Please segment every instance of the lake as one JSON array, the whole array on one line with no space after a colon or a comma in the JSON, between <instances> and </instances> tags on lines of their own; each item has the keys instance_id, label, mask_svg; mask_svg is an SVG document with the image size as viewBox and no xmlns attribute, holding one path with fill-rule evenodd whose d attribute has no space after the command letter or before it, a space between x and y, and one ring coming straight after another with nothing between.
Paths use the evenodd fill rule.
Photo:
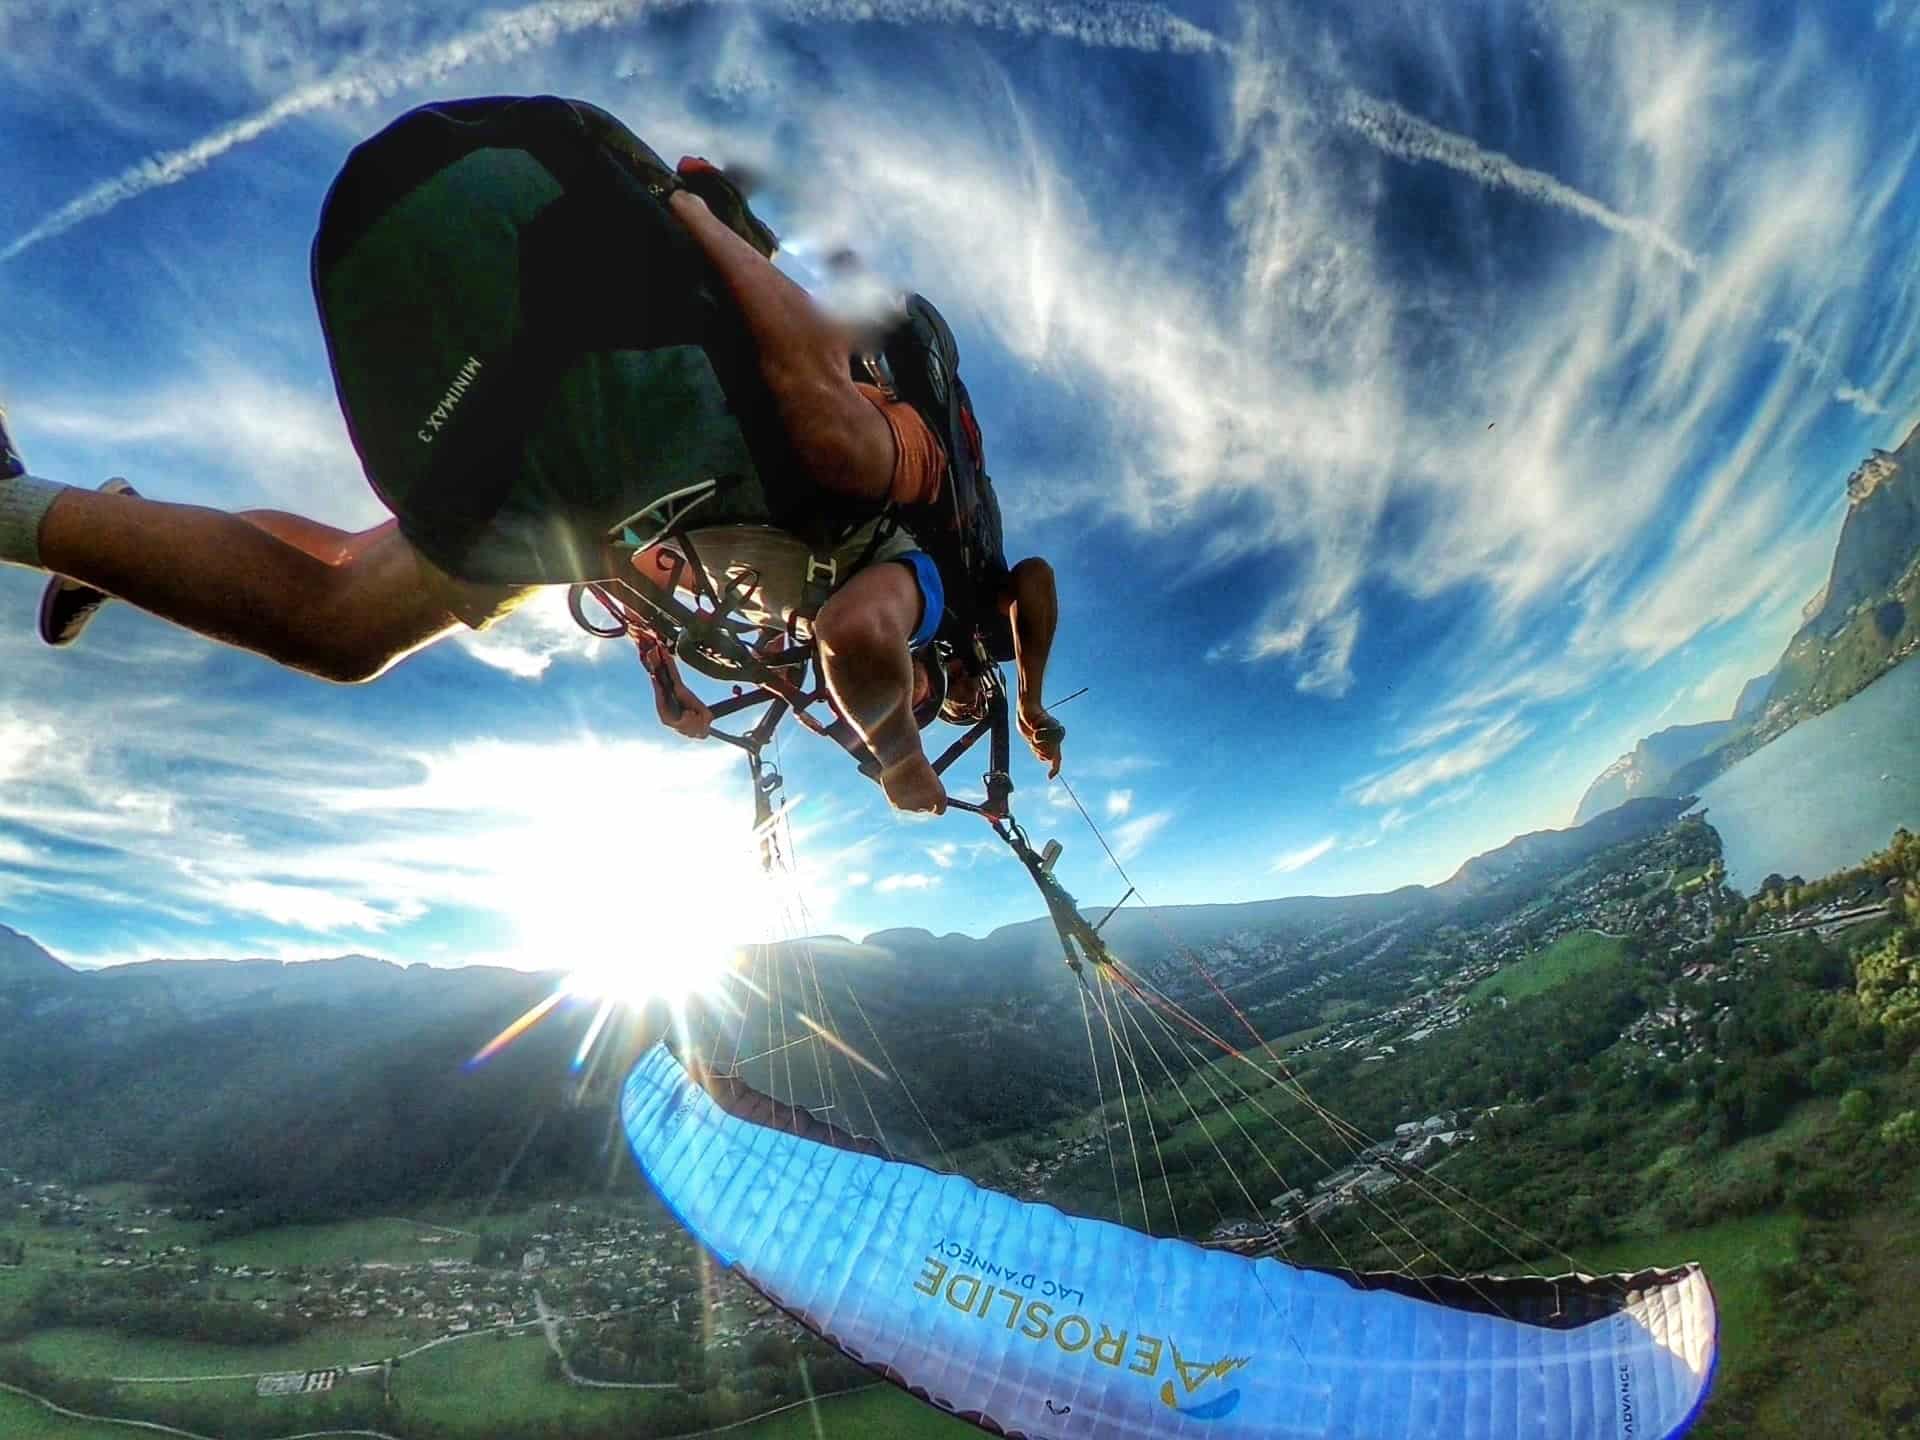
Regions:
<instances>
[{"instance_id":1,"label":"lake","mask_svg":"<svg viewBox=\"0 0 1920 1440\"><path fill-rule=\"evenodd\" d=\"M1700 792L1710 822L1723 840L1729 884L1750 895L1770 872L1813 879L1855 863L1887 845L1898 825L1920 831L1920 660L1909 660L1839 707L1800 725L1716 778Z\"/></svg>"}]
</instances>

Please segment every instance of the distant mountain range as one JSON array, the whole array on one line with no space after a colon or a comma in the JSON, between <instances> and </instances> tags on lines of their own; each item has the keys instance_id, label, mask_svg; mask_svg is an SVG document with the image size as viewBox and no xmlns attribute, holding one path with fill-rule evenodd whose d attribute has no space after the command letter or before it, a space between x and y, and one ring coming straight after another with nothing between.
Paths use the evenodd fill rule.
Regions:
<instances>
[{"instance_id":1,"label":"distant mountain range","mask_svg":"<svg viewBox=\"0 0 1920 1440\"><path fill-rule=\"evenodd\" d=\"M1769 702L1767 724L1775 724L1774 708L1797 712L1795 720L1831 707L1860 690L1895 663L1920 649L1920 426L1893 452L1876 451L1847 480L1849 508L1839 539L1829 579L1781 658L1779 682Z\"/></svg>"},{"instance_id":2,"label":"distant mountain range","mask_svg":"<svg viewBox=\"0 0 1920 1440\"><path fill-rule=\"evenodd\" d=\"M1538 887L1546 877L1577 864L1604 849L1663 826L1688 809L1692 798L1644 797L1629 800L1574 828L1533 832L1515 838L1499 848L1467 860L1454 875L1430 892L1452 907L1493 898L1506 901Z\"/></svg>"},{"instance_id":3,"label":"distant mountain range","mask_svg":"<svg viewBox=\"0 0 1920 1440\"><path fill-rule=\"evenodd\" d=\"M583 1078L569 1064L595 1006L570 1002L497 1058L473 1068L468 1059L517 1016L553 993L557 977L486 968L402 967L360 955L308 962L163 959L90 971L70 969L28 937L0 926L0 1156L10 1167L81 1181L132 1176L161 1180L189 1206L242 1208L255 1220L312 1218L450 1193L484 1193L513 1175L534 1186L602 1184L616 1156L605 1119L612 1087L651 1034L636 1016L612 1028L613 1055ZM934 1133L992 1137L1089 1104L1083 1016L1050 921L1005 926L982 939L914 930L881 931L858 944L827 937L776 948L783 972L819 975L809 1002L863 1049L870 1040L912 1083L873 1089L878 1121L895 1136ZM1469 923L1526 901L1544 884L1602 850L1668 823L1687 802L1643 798L1578 829L1527 834L1469 861L1443 884L1379 894L1117 911L1103 933L1129 965L1223 1031L1235 1023L1188 962L1197 955L1246 1012L1286 1005L1326 973L1366 975L1397 993L1425 935L1440 923ZM777 1078L783 1021L755 1001L744 1018L746 1078L809 1105L813 1068L796 1060Z\"/></svg>"},{"instance_id":4,"label":"distant mountain range","mask_svg":"<svg viewBox=\"0 0 1920 1440\"><path fill-rule=\"evenodd\" d=\"M1577 806L1573 823L1579 825L1631 798L1691 794L1734 763L1800 723L1845 701L1920 648L1920 425L1892 452L1875 450L1846 480L1848 506L1827 582L1802 609L1802 623L1773 669L1744 685L1728 720L1668 728L1644 739L1595 778Z\"/></svg>"},{"instance_id":5,"label":"distant mountain range","mask_svg":"<svg viewBox=\"0 0 1920 1440\"><path fill-rule=\"evenodd\" d=\"M1778 676L1778 666L1764 674L1747 681L1737 696L1732 720L1737 724L1752 721L1762 713Z\"/></svg>"},{"instance_id":6,"label":"distant mountain range","mask_svg":"<svg viewBox=\"0 0 1920 1440\"><path fill-rule=\"evenodd\" d=\"M1666 795L1665 784L1674 773L1720 744L1736 728L1736 719L1670 727L1642 739L1632 751L1616 760L1592 782L1576 809L1573 823L1578 827L1632 799ZM1752 681L1743 692L1743 697L1760 681Z\"/></svg>"},{"instance_id":7,"label":"distant mountain range","mask_svg":"<svg viewBox=\"0 0 1920 1440\"><path fill-rule=\"evenodd\" d=\"M19 979L67 972L67 967L32 939L0 924L0 987Z\"/></svg>"}]
</instances>

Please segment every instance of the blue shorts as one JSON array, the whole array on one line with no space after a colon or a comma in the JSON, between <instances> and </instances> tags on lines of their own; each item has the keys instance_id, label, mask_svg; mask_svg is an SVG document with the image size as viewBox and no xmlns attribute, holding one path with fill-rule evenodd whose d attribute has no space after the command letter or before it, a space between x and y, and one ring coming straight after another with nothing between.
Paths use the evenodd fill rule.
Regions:
<instances>
[{"instance_id":1,"label":"blue shorts","mask_svg":"<svg viewBox=\"0 0 1920 1440\"><path fill-rule=\"evenodd\" d=\"M921 620L908 642L910 649L919 649L933 640L941 625L945 608L944 585L931 557L925 551L915 550L892 558L913 571L922 601Z\"/></svg>"}]
</instances>

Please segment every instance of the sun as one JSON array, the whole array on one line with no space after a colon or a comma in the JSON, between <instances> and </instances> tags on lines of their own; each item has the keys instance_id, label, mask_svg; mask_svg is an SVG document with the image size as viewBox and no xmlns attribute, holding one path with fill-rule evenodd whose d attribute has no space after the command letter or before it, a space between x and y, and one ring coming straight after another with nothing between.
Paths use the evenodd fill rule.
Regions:
<instances>
[{"instance_id":1,"label":"sun","mask_svg":"<svg viewBox=\"0 0 1920 1440\"><path fill-rule=\"evenodd\" d=\"M779 917L769 878L761 873L743 836L733 835L730 843L677 851L669 864L660 858L619 867L610 877L595 866L596 880L587 886L538 864L514 917L525 954L542 959L541 968L564 969L568 994L636 1007L659 1001L681 1008L696 1000L713 1000L744 961L745 947L776 936ZM561 860L551 869L572 870Z\"/></svg>"},{"instance_id":2,"label":"sun","mask_svg":"<svg viewBox=\"0 0 1920 1440\"><path fill-rule=\"evenodd\" d=\"M616 1014L665 1007L682 1029L697 1010L720 1016L737 1012L741 988L733 983L756 946L793 937L831 909L831 896L788 867L765 868L740 770L707 757L642 743L582 739L545 747L477 747L440 763L433 794L458 796L480 813L443 862L460 867L462 855L487 857L470 878L501 926L500 958L527 971L561 973L559 986L474 1058L483 1061L554 1012L594 1006L577 1067Z\"/></svg>"}]
</instances>

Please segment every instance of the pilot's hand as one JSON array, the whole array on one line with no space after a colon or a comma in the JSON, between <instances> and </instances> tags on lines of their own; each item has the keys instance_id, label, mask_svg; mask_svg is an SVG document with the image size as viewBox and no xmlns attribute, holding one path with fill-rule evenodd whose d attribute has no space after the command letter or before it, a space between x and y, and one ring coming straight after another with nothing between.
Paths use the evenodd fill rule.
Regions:
<instances>
[{"instance_id":1,"label":"pilot's hand","mask_svg":"<svg viewBox=\"0 0 1920 1440\"><path fill-rule=\"evenodd\" d=\"M713 718L710 708L684 684L669 659L653 672L656 712L663 725L690 739L703 740L710 735Z\"/></svg>"},{"instance_id":2,"label":"pilot's hand","mask_svg":"<svg viewBox=\"0 0 1920 1440\"><path fill-rule=\"evenodd\" d=\"M1040 706L1023 700L1018 709L1017 719L1021 733L1038 759L1049 767L1049 778L1057 777L1061 768L1063 743L1066 733L1065 727Z\"/></svg>"},{"instance_id":3,"label":"pilot's hand","mask_svg":"<svg viewBox=\"0 0 1920 1440\"><path fill-rule=\"evenodd\" d=\"M696 697L683 700L675 714L669 716L664 705L659 707L662 720L670 729L689 739L703 740L709 737L713 718L710 709Z\"/></svg>"}]
</instances>

